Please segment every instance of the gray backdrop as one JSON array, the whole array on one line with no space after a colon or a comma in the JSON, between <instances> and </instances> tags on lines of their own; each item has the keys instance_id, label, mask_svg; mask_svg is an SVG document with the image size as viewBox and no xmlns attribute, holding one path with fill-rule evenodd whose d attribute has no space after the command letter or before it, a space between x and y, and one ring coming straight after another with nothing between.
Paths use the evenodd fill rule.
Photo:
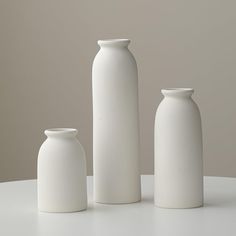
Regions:
<instances>
[{"instance_id":1,"label":"gray backdrop","mask_svg":"<svg viewBox=\"0 0 236 236\"><path fill-rule=\"evenodd\" d=\"M206 175L236 176L235 141L236 127L235 123L236 113L235 100L236 26L235 1L227 0L157 0L122 0L118 1L106 0L95 1L91 0L42 0L38 1L28 0L0 0L0 150L0 181L35 178L36 170L37 152L45 137L43 133L44 129L52 127L76 127L79 132L79 138L87 153L88 174L92 174L92 112L91 67L93 59L98 50L97 39L114 38L130 38L132 42L130 47L137 60L139 71L140 124L141 128L141 165L143 174L153 174L153 132L155 111L162 98L159 90L164 87L193 87L195 91L194 98L201 110L204 133L204 162Z\"/></svg>"}]
</instances>

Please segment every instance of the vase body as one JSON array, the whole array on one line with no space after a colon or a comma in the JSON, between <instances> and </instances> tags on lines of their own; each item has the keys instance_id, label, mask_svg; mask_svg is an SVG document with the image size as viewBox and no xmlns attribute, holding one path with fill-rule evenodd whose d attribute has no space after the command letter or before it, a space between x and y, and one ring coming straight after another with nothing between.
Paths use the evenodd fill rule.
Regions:
<instances>
[{"instance_id":1,"label":"vase body","mask_svg":"<svg viewBox=\"0 0 236 236\"><path fill-rule=\"evenodd\" d=\"M203 205L203 171L202 148L202 134L200 113L198 107L191 97L193 90L189 89L170 89L162 90L164 97L157 110L155 122L155 188L154 192L155 198L155 205L165 208L189 208L198 207Z\"/></svg>"},{"instance_id":2,"label":"vase body","mask_svg":"<svg viewBox=\"0 0 236 236\"><path fill-rule=\"evenodd\" d=\"M86 164L85 153L82 146L76 138L77 130L75 129L54 129L46 130L45 133L48 137L39 150L38 161L38 209L45 212L71 212L85 210L87 206L86 170Z\"/></svg>"},{"instance_id":3,"label":"vase body","mask_svg":"<svg viewBox=\"0 0 236 236\"><path fill-rule=\"evenodd\" d=\"M130 203L140 201L141 195L139 157L139 129L138 106L138 81L137 66L134 57L128 49L129 40L121 39L116 39L112 40L106 40L98 41L100 49L94 60L92 72L93 94L93 143L94 187L94 198L96 202L111 204Z\"/></svg>"}]
</instances>

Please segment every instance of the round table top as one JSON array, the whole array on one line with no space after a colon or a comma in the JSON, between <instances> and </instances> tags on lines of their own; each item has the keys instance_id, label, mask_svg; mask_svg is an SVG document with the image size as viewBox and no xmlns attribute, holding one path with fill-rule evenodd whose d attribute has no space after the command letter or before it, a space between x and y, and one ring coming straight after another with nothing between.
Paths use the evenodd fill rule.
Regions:
<instances>
[{"instance_id":1,"label":"round table top","mask_svg":"<svg viewBox=\"0 0 236 236\"><path fill-rule=\"evenodd\" d=\"M75 213L42 213L37 211L37 189L36 180L19 181L0 183L0 235L5 236L12 235L19 236L71 236L75 235L88 236L119 236L133 235L138 236L144 235L153 236L203 236L208 235L220 236L224 235L231 236L236 236L236 178L208 177L204 177L205 191L205 199L204 207L189 209L166 209L155 207L153 203L153 176L142 176L142 201L138 203L119 205L113 205L97 204L92 201L92 177L88 177L88 210Z\"/></svg>"}]
</instances>

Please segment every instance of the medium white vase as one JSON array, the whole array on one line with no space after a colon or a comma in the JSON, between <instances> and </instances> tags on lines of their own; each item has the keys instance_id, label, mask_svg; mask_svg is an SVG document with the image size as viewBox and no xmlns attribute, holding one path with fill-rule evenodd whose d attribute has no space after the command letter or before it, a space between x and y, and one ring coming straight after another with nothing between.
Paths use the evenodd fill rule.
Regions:
<instances>
[{"instance_id":1,"label":"medium white vase","mask_svg":"<svg viewBox=\"0 0 236 236\"><path fill-rule=\"evenodd\" d=\"M92 74L93 92L93 138L94 182L94 198L96 202L109 204L130 203L140 201L141 195L139 157L139 138L138 93L138 77L136 61L128 48L130 40L126 39L115 39L111 40L99 40L98 42L100 49L95 58L93 64Z\"/></svg>"},{"instance_id":2,"label":"medium white vase","mask_svg":"<svg viewBox=\"0 0 236 236\"><path fill-rule=\"evenodd\" d=\"M40 148L38 158L38 210L46 212L69 212L80 211L86 209L87 205L86 171L86 162L84 149L76 138L77 131L76 129L62 128L50 129L45 131L47 138Z\"/></svg>"},{"instance_id":3,"label":"medium white vase","mask_svg":"<svg viewBox=\"0 0 236 236\"><path fill-rule=\"evenodd\" d=\"M163 89L162 93L164 97L157 110L155 124L155 205L165 208L189 208L198 207L203 205L203 171L202 148L202 134L200 113L198 107L191 97L193 93L193 89L183 88L176 88L172 89Z\"/></svg>"}]
</instances>

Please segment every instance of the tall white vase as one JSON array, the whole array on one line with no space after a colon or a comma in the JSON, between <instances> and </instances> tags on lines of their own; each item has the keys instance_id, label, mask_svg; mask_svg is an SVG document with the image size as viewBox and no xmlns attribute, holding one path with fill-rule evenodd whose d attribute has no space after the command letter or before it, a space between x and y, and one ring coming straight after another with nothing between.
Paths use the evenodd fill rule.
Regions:
<instances>
[{"instance_id":1,"label":"tall white vase","mask_svg":"<svg viewBox=\"0 0 236 236\"><path fill-rule=\"evenodd\" d=\"M80 211L86 209L87 205L86 169L86 162L84 149L76 138L77 130L75 129L59 128L61 129L50 129L45 131L47 138L40 148L38 158L38 207L40 211L51 212L69 212Z\"/></svg>"},{"instance_id":2,"label":"tall white vase","mask_svg":"<svg viewBox=\"0 0 236 236\"><path fill-rule=\"evenodd\" d=\"M139 157L139 134L138 101L138 78L136 61L128 48L130 40L126 39L114 39L112 40L99 40L98 42L100 49L94 60L92 73L93 91L93 142L94 176L94 198L96 202L111 204L130 203L139 201L141 197Z\"/></svg>"},{"instance_id":3,"label":"tall white vase","mask_svg":"<svg viewBox=\"0 0 236 236\"><path fill-rule=\"evenodd\" d=\"M202 148L202 134L200 113L198 107L191 97L194 89L182 88L177 88L175 89L163 89L162 93L164 97L157 110L155 124L155 205L165 208L189 208L198 207L203 205L203 171Z\"/></svg>"}]
</instances>

